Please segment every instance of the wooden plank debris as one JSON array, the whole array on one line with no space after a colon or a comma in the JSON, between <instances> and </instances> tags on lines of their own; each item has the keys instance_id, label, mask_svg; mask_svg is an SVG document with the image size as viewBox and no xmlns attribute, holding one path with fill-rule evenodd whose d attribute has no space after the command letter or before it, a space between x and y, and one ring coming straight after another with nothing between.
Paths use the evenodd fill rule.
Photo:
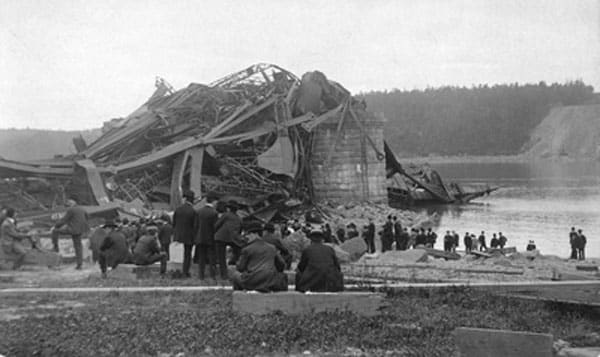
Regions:
<instances>
[{"instance_id":1,"label":"wooden plank debris","mask_svg":"<svg viewBox=\"0 0 600 357\"><path fill-rule=\"evenodd\" d=\"M461 327L455 330L455 341L462 356L467 357L553 357L553 336L549 334L502 330Z\"/></svg>"}]
</instances>

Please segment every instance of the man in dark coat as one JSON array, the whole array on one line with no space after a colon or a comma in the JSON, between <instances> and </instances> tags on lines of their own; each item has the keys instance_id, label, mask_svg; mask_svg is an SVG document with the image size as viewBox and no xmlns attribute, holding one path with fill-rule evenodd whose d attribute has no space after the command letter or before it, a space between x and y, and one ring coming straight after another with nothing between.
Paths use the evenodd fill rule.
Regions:
<instances>
[{"instance_id":1,"label":"man in dark coat","mask_svg":"<svg viewBox=\"0 0 600 357\"><path fill-rule=\"evenodd\" d=\"M262 239L268 243L276 247L277 251L284 260L286 269L289 269L291 265L293 259L293 255L289 251L283 244L281 238L277 232L276 234L275 227L269 223L265 225L263 234Z\"/></svg>"},{"instance_id":2,"label":"man in dark coat","mask_svg":"<svg viewBox=\"0 0 600 357\"><path fill-rule=\"evenodd\" d=\"M400 221L398 220L396 216L393 217L394 236L394 240L396 243L396 250L402 250L400 240L402 232L402 225Z\"/></svg>"},{"instance_id":3,"label":"man in dark coat","mask_svg":"<svg viewBox=\"0 0 600 357\"><path fill-rule=\"evenodd\" d=\"M459 236L457 232L456 231L452 231L453 241L452 252L455 252L459 245Z\"/></svg>"},{"instance_id":4,"label":"man in dark coat","mask_svg":"<svg viewBox=\"0 0 600 357\"><path fill-rule=\"evenodd\" d=\"M51 234L54 252L59 252L58 240L60 235L71 235L76 257L76 269L81 269L83 260L82 239L82 235L87 233L89 231L88 216L84 209L76 204L75 200L69 199L67 202L68 208L63 218L58 221L54 226Z\"/></svg>"},{"instance_id":5,"label":"man in dark coat","mask_svg":"<svg viewBox=\"0 0 600 357\"><path fill-rule=\"evenodd\" d=\"M587 243L587 239L585 235L583 233L581 229L580 230L579 228L578 233L576 240L577 258L579 260L585 260L585 247Z\"/></svg>"},{"instance_id":6,"label":"man in dark coat","mask_svg":"<svg viewBox=\"0 0 600 357\"><path fill-rule=\"evenodd\" d=\"M127 240L124 234L118 230L118 228L114 221L110 220L107 220L102 228L106 232L106 236L102 240L99 246L98 260L103 278L106 278L107 265L114 269L120 264L123 264L131 262L131 253L127 244Z\"/></svg>"},{"instance_id":7,"label":"man in dark coat","mask_svg":"<svg viewBox=\"0 0 600 357\"><path fill-rule=\"evenodd\" d=\"M427 243L427 236L424 228L421 228L419 232L416 237L415 247L420 245L424 247Z\"/></svg>"},{"instance_id":8,"label":"man in dark coat","mask_svg":"<svg viewBox=\"0 0 600 357\"><path fill-rule=\"evenodd\" d=\"M391 215L387 217L387 221L386 221L380 234L381 234L382 249L382 253L386 251L391 250L391 248L393 240L393 228L392 217Z\"/></svg>"},{"instance_id":9,"label":"man in dark coat","mask_svg":"<svg viewBox=\"0 0 600 357\"><path fill-rule=\"evenodd\" d=\"M309 238L312 242L302 253L300 260L297 267L295 290L302 292L310 291L315 292L330 292L343 291L344 287L343 282L343 275L341 271L340 265L333 248L322 243L323 233L319 229L315 229L309 234Z\"/></svg>"},{"instance_id":10,"label":"man in dark coat","mask_svg":"<svg viewBox=\"0 0 600 357\"><path fill-rule=\"evenodd\" d=\"M507 238L504 236L502 232L499 232L498 241L499 239L499 246L500 248L504 248L507 242Z\"/></svg>"},{"instance_id":11,"label":"man in dark coat","mask_svg":"<svg viewBox=\"0 0 600 357\"><path fill-rule=\"evenodd\" d=\"M437 234L436 233L432 231L432 228L428 228L428 231L426 237L426 245L428 248L432 248L435 246L437 238Z\"/></svg>"},{"instance_id":12,"label":"man in dark coat","mask_svg":"<svg viewBox=\"0 0 600 357\"><path fill-rule=\"evenodd\" d=\"M450 231L447 231L445 236L444 237L444 242L443 240L444 247L444 251L450 252L452 249L454 237L450 234Z\"/></svg>"},{"instance_id":13,"label":"man in dark coat","mask_svg":"<svg viewBox=\"0 0 600 357\"><path fill-rule=\"evenodd\" d=\"M3 221L0 225L0 249L2 249L4 253L14 258L13 266L13 270L19 269L24 262L27 251L22 243L23 239L29 239L34 246L34 243L30 235L19 232L16 226L16 211L12 208L5 208L5 215Z\"/></svg>"},{"instance_id":14,"label":"man in dark coat","mask_svg":"<svg viewBox=\"0 0 600 357\"><path fill-rule=\"evenodd\" d=\"M496 233L493 233L493 236L490 242L490 247L493 248L498 248L500 247L500 243L497 237Z\"/></svg>"},{"instance_id":15,"label":"man in dark coat","mask_svg":"<svg viewBox=\"0 0 600 357\"><path fill-rule=\"evenodd\" d=\"M236 270L230 270L229 275L233 285L234 290L255 290L260 292L283 291L287 291L287 277L283 272L285 263L274 246L264 241L261 236L263 227L259 224L253 224L245 229L245 234L249 242L242 250L239 261L236 266Z\"/></svg>"},{"instance_id":16,"label":"man in dark coat","mask_svg":"<svg viewBox=\"0 0 600 357\"><path fill-rule=\"evenodd\" d=\"M218 215L214 205L217 200L216 196L212 194L208 194L206 200L206 204L198 210L196 222L196 235L195 239L196 249L198 253L199 280L203 280L205 277L205 273L206 265L209 265L209 273L212 279L216 279L215 254L215 226L218 219Z\"/></svg>"},{"instance_id":17,"label":"man in dark coat","mask_svg":"<svg viewBox=\"0 0 600 357\"><path fill-rule=\"evenodd\" d=\"M472 250L472 240L471 235L467 232L466 231L463 242L465 247L465 251L466 253L470 253Z\"/></svg>"},{"instance_id":18,"label":"man in dark coat","mask_svg":"<svg viewBox=\"0 0 600 357\"><path fill-rule=\"evenodd\" d=\"M183 204L176 209L173 216L174 240L183 244L184 245L183 258L183 266L182 268L184 277L191 277L189 272L191 263L192 251L194 244L196 233L196 222L197 218L196 213L193 207L194 197L194 193L191 191L185 191L183 197Z\"/></svg>"},{"instance_id":19,"label":"man in dark coat","mask_svg":"<svg viewBox=\"0 0 600 357\"><path fill-rule=\"evenodd\" d=\"M372 218L369 218L369 222L366 229L365 234L365 242L367 246L367 252L371 253L371 254L376 252L375 243L375 229L376 231L375 225Z\"/></svg>"},{"instance_id":20,"label":"man in dark coat","mask_svg":"<svg viewBox=\"0 0 600 357\"><path fill-rule=\"evenodd\" d=\"M170 245L173 235L173 227L170 222L172 221L168 215L163 215L159 221L158 219L159 230L158 235L158 239L160 244L161 250L166 253L167 260L171 259L170 258Z\"/></svg>"},{"instance_id":21,"label":"man in dark coat","mask_svg":"<svg viewBox=\"0 0 600 357\"><path fill-rule=\"evenodd\" d=\"M575 243L577 239L578 235L576 230L575 227L571 227L571 231L569 234L569 239L571 248L571 252L570 259L577 259L578 256L576 244Z\"/></svg>"},{"instance_id":22,"label":"man in dark coat","mask_svg":"<svg viewBox=\"0 0 600 357\"><path fill-rule=\"evenodd\" d=\"M146 234L139 238L133 251L133 263L137 265L150 265L160 261L160 274L163 275L166 273L167 261L167 256L165 252L161 252L158 242L158 227L153 224L149 224L146 229Z\"/></svg>"},{"instance_id":23,"label":"man in dark coat","mask_svg":"<svg viewBox=\"0 0 600 357\"><path fill-rule=\"evenodd\" d=\"M486 239L484 231L483 230L478 238L479 244L479 250L482 251L487 251Z\"/></svg>"},{"instance_id":24,"label":"man in dark coat","mask_svg":"<svg viewBox=\"0 0 600 357\"><path fill-rule=\"evenodd\" d=\"M226 251L227 245L231 247L233 255L232 261L237 262L242 247L240 246L241 242L240 239L242 222L241 218L237 215L237 206L236 202L230 201L225 206L225 211L218 219L215 224L215 246L216 260L219 266L221 279L228 280L226 256Z\"/></svg>"}]
</instances>

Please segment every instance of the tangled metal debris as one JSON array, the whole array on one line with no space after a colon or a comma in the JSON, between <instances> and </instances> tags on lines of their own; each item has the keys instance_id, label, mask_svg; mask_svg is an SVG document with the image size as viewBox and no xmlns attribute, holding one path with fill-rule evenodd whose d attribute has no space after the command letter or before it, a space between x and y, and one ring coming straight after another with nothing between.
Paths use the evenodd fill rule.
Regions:
<instances>
[{"instance_id":1,"label":"tangled metal debris","mask_svg":"<svg viewBox=\"0 0 600 357\"><path fill-rule=\"evenodd\" d=\"M351 115L360 122L352 107L362 105L344 88L318 71L306 73L301 79L288 71L272 64L257 64L206 85L193 83L181 90L175 90L163 79L157 78L155 92L142 106L126 117L105 122L102 136L88 145L80 137L73 140L78 153L71 156L38 161L18 162L0 159L0 188L4 195L19 193L24 199L19 209L24 212L50 211L63 205L67 195L82 204L104 206L119 203L136 202L148 209L171 209L179 204L184 190L190 189L200 196L210 191L218 193L223 199L233 198L248 207L250 213L263 211L269 206L292 202L311 202L313 198L310 168L312 130L333 114ZM378 152L378 160L384 157Z\"/></svg>"}]
</instances>

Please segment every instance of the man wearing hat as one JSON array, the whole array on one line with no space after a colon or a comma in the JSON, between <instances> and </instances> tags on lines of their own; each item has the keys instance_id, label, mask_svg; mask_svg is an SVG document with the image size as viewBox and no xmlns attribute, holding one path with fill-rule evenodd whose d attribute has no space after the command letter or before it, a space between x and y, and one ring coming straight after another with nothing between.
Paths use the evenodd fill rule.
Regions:
<instances>
[{"instance_id":1,"label":"man wearing hat","mask_svg":"<svg viewBox=\"0 0 600 357\"><path fill-rule=\"evenodd\" d=\"M206 204L196 212L196 234L194 243L196 244L196 253L198 257L199 279L203 280L205 277L205 269L207 264L209 267L209 273L212 279L216 279L215 262L216 258L215 253L215 225L218 219L218 214L215 208L215 203L217 200L217 196L210 192L206 197Z\"/></svg>"},{"instance_id":2,"label":"man wearing hat","mask_svg":"<svg viewBox=\"0 0 600 357\"><path fill-rule=\"evenodd\" d=\"M244 230L248 243L242 250L235 270L230 270L230 278L232 282L234 290L255 290L260 292L283 291L287 290L287 277L283 272L285 263L274 246L264 241L261 236L263 229L261 223L250 223Z\"/></svg>"},{"instance_id":3,"label":"man wearing hat","mask_svg":"<svg viewBox=\"0 0 600 357\"><path fill-rule=\"evenodd\" d=\"M102 240L99 246L98 259L103 278L106 278L107 265L113 269L117 267L119 264L131 262L131 254L127 244L127 240L125 236L118 228L117 224L111 219L107 219L102 228L106 233L106 235Z\"/></svg>"},{"instance_id":4,"label":"man wearing hat","mask_svg":"<svg viewBox=\"0 0 600 357\"><path fill-rule=\"evenodd\" d=\"M308 236L312 243L303 251L297 268L296 279L296 290L302 292L310 291L319 292L330 292L341 291L344 289L343 280L343 275L341 271L340 265L333 248L322 243L323 233L320 227L312 230Z\"/></svg>"},{"instance_id":5,"label":"man wearing hat","mask_svg":"<svg viewBox=\"0 0 600 357\"><path fill-rule=\"evenodd\" d=\"M216 259L219 266L220 274L221 278L225 280L228 279L228 273L226 259L226 250L227 246L231 247L233 254L232 260L237 262L241 248L240 236L242 223L241 219L237 214L237 203L234 201L230 201L225 206L225 212L220 216L215 225L215 247Z\"/></svg>"},{"instance_id":6,"label":"man wearing hat","mask_svg":"<svg viewBox=\"0 0 600 357\"><path fill-rule=\"evenodd\" d=\"M174 240L183 244L184 248L183 255L183 264L182 269L184 277L191 277L189 272L191 263L192 250L194 245L196 222L196 213L193 207L194 197L194 192L189 190L184 192L183 197L183 204L175 210L173 218Z\"/></svg>"},{"instance_id":7,"label":"man wearing hat","mask_svg":"<svg viewBox=\"0 0 600 357\"><path fill-rule=\"evenodd\" d=\"M163 275L166 273L167 257L166 253L161 251L158 242L158 227L153 223L149 223L146 228L146 234L139 238L133 250L133 263L137 265L150 265L160 261L160 274Z\"/></svg>"},{"instance_id":8,"label":"man wearing hat","mask_svg":"<svg viewBox=\"0 0 600 357\"><path fill-rule=\"evenodd\" d=\"M76 256L76 269L81 269L83 260L82 241L82 235L87 233L89 231L88 218L87 214L72 198L67 201L68 208L64 216L53 227L51 234L54 251L58 252L59 249L58 244L59 235L71 235Z\"/></svg>"},{"instance_id":9,"label":"man wearing hat","mask_svg":"<svg viewBox=\"0 0 600 357\"><path fill-rule=\"evenodd\" d=\"M280 234L276 232L275 226L271 223L267 223L264 228L263 236L263 240L272 245L275 246L278 252L284 260L286 269L288 269L291 265L293 258L292 254L289 251L283 244Z\"/></svg>"}]
</instances>

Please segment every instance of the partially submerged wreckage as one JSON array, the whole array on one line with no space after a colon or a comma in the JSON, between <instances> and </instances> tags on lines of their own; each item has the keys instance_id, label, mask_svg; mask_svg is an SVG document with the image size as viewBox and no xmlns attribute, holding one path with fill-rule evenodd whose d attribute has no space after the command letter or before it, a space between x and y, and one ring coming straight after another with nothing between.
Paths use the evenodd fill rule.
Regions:
<instances>
[{"instance_id":1,"label":"partially submerged wreckage","mask_svg":"<svg viewBox=\"0 0 600 357\"><path fill-rule=\"evenodd\" d=\"M81 137L73 139L78 154L45 160L21 162L0 159L0 190L3 203L10 202L26 216L42 219L61 211L67 198L74 198L92 213L118 209L140 214L139 209L170 210L179 205L184 190L191 189L199 199L208 191L218 193L224 200L235 199L243 205L246 213L264 221L272 219L282 208L325 200L341 200L382 202L389 198L385 180L399 174L409 178L384 142L384 118L367 112L365 103L351 96L350 92L318 71L308 72L300 78L280 67L270 64L257 64L206 85L193 83L177 92L161 78L157 79L155 92L142 106L126 117L105 123L102 136L88 145ZM413 176L412 183L438 198L442 197L432 184ZM447 191L443 202L452 202L456 196ZM390 198L395 197L397 190L390 188Z\"/></svg>"}]
</instances>

